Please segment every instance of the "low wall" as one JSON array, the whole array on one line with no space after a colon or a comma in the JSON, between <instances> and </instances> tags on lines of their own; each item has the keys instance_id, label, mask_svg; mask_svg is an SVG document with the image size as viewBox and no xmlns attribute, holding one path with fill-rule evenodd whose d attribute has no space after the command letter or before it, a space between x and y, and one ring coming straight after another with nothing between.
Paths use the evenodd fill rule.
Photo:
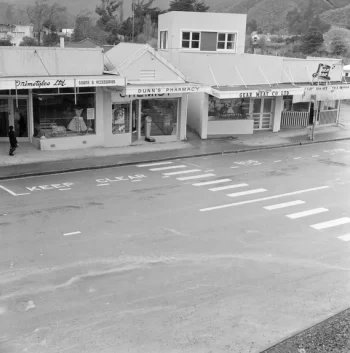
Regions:
<instances>
[{"instance_id":1,"label":"low wall","mask_svg":"<svg viewBox=\"0 0 350 353\"><path fill-rule=\"evenodd\" d=\"M82 135L84 136L61 137L56 138L40 139L40 150L60 150L81 149L85 148L103 146L103 139L96 135Z\"/></svg>"},{"instance_id":2,"label":"low wall","mask_svg":"<svg viewBox=\"0 0 350 353\"><path fill-rule=\"evenodd\" d=\"M248 134L253 134L253 129L254 121L246 119L244 120L216 120L208 121L208 136L216 136Z\"/></svg>"}]
</instances>

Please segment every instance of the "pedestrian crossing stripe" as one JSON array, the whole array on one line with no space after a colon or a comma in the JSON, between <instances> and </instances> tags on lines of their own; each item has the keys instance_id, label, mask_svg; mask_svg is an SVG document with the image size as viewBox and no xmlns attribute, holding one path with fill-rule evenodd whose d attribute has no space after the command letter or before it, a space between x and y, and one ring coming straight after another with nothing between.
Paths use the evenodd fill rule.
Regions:
<instances>
[{"instance_id":1,"label":"pedestrian crossing stripe","mask_svg":"<svg viewBox=\"0 0 350 353\"><path fill-rule=\"evenodd\" d=\"M227 185L227 186L212 188L208 190L213 191L215 191L213 192L219 191L231 189L236 188L245 187L249 185L247 184L241 183L243 184L239 184Z\"/></svg>"},{"instance_id":2,"label":"pedestrian crossing stripe","mask_svg":"<svg viewBox=\"0 0 350 353\"><path fill-rule=\"evenodd\" d=\"M269 210L274 210L284 208L290 207L292 206L304 204L306 202L299 200L295 200L297 201L294 201L283 203L272 205L264 207L264 209Z\"/></svg>"},{"instance_id":3,"label":"pedestrian crossing stripe","mask_svg":"<svg viewBox=\"0 0 350 353\"><path fill-rule=\"evenodd\" d=\"M350 242L350 234L345 234L347 235L339 236L338 239L348 242L349 240Z\"/></svg>"},{"instance_id":4,"label":"pedestrian crossing stripe","mask_svg":"<svg viewBox=\"0 0 350 353\"><path fill-rule=\"evenodd\" d=\"M287 215L288 218L295 219L309 216L321 213L326 212L329 210L325 208L315 208L317 209L313 209L300 212L292 214Z\"/></svg>"},{"instance_id":5,"label":"pedestrian crossing stripe","mask_svg":"<svg viewBox=\"0 0 350 353\"><path fill-rule=\"evenodd\" d=\"M164 165L173 164L173 162L157 162L157 163L141 164L136 166L139 167L151 167L160 165Z\"/></svg>"},{"instance_id":6,"label":"pedestrian crossing stripe","mask_svg":"<svg viewBox=\"0 0 350 353\"><path fill-rule=\"evenodd\" d=\"M249 195L253 194L258 193L266 192L268 190L261 188L260 189L246 190L248 191L234 193L230 194L227 194L227 196L231 197L235 197Z\"/></svg>"},{"instance_id":7,"label":"pedestrian crossing stripe","mask_svg":"<svg viewBox=\"0 0 350 353\"><path fill-rule=\"evenodd\" d=\"M195 186L204 186L216 184L224 183L232 181L231 179L220 179L218 180L217 180L205 182L197 183L191 185Z\"/></svg>"},{"instance_id":8,"label":"pedestrian crossing stripe","mask_svg":"<svg viewBox=\"0 0 350 353\"><path fill-rule=\"evenodd\" d=\"M161 171L165 170L178 169L185 168L188 166L184 165L179 165L175 166L169 166L165 167L153 168L149 170L151 171Z\"/></svg>"},{"instance_id":9,"label":"pedestrian crossing stripe","mask_svg":"<svg viewBox=\"0 0 350 353\"><path fill-rule=\"evenodd\" d=\"M184 177L180 177L176 179L182 181L197 179L205 178L210 177L217 176L214 174L204 174L200 175Z\"/></svg>"},{"instance_id":10,"label":"pedestrian crossing stripe","mask_svg":"<svg viewBox=\"0 0 350 353\"><path fill-rule=\"evenodd\" d=\"M186 170L182 171L172 172L163 173L163 175L169 176L185 174L193 173L197 172L201 172L201 170L197 169L192 169L190 170Z\"/></svg>"},{"instance_id":11,"label":"pedestrian crossing stripe","mask_svg":"<svg viewBox=\"0 0 350 353\"><path fill-rule=\"evenodd\" d=\"M311 227L315 229L320 230L328 228L345 224L350 223L350 218L346 217L342 217L344 218L341 218L329 221L311 225Z\"/></svg>"}]
</instances>

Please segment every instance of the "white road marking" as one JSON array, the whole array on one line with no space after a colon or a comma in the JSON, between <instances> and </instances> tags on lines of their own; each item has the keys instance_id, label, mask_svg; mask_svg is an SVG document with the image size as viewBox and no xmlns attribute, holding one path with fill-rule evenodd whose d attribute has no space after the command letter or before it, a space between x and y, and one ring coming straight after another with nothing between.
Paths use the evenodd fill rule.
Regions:
<instances>
[{"instance_id":1,"label":"white road marking","mask_svg":"<svg viewBox=\"0 0 350 353\"><path fill-rule=\"evenodd\" d=\"M7 188L3 186L0 185L0 188L6 191L12 195L13 196L19 196L30 195L30 193L27 193L17 194L13 192Z\"/></svg>"},{"instance_id":2,"label":"white road marking","mask_svg":"<svg viewBox=\"0 0 350 353\"><path fill-rule=\"evenodd\" d=\"M281 160L278 160L274 161L274 163L278 163L283 161Z\"/></svg>"},{"instance_id":3,"label":"white road marking","mask_svg":"<svg viewBox=\"0 0 350 353\"><path fill-rule=\"evenodd\" d=\"M350 223L350 218L346 217L342 217L344 218L341 218L325 222L319 223L320 224L311 225L311 227L315 229L320 230L336 226L345 224Z\"/></svg>"},{"instance_id":4,"label":"white road marking","mask_svg":"<svg viewBox=\"0 0 350 353\"><path fill-rule=\"evenodd\" d=\"M238 166L234 166L229 168L233 169L237 169L241 167Z\"/></svg>"},{"instance_id":5,"label":"white road marking","mask_svg":"<svg viewBox=\"0 0 350 353\"><path fill-rule=\"evenodd\" d=\"M312 155L312 157L315 157L313 158L318 157L319 157L319 155Z\"/></svg>"},{"instance_id":6,"label":"white road marking","mask_svg":"<svg viewBox=\"0 0 350 353\"><path fill-rule=\"evenodd\" d=\"M197 172L201 172L201 170L199 169L190 169L192 170L187 170L183 171L173 172L163 173L163 175L168 176L178 175L185 174L193 173Z\"/></svg>"},{"instance_id":7,"label":"white road marking","mask_svg":"<svg viewBox=\"0 0 350 353\"><path fill-rule=\"evenodd\" d=\"M173 162L157 162L157 163L141 164L136 166L139 167L151 167L160 165L164 165L173 164Z\"/></svg>"},{"instance_id":8,"label":"white road marking","mask_svg":"<svg viewBox=\"0 0 350 353\"><path fill-rule=\"evenodd\" d=\"M214 170L210 169L212 170L207 170L204 172L214 172Z\"/></svg>"},{"instance_id":9,"label":"white road marking","mask_svg":"<svg viewBox=\"0 0 350 353\"><path fill-rule=\"evenodd\" d=\"M325 208L315 208L317 209L313 209L300 212L292 214L286 215L286 217L293 219L295 219L305 217L312 215L321 213L326 212L329 210Z\"/></svg>"},{"instance_id":10,"label":"white road marking","mask_svg":"<svg viewBox=\"0 0 350 353\"><path fill-rule=\"evenodd\" d=\"M81 232L79 231L75 231L77 232L65 233L62 235L67 236L81 234Z\"/></svg>"},{"instance_id":11,"label":"white road marking","mask_svg":"<svg viewBox=\"0 0 350 353\"><path fill-rule=\"evenodd\" d=\"M235 193L229 194L226 195L230 197L235 197L249 195L257 193L265 192L268 190L261 188L259 189L247 190L247 191Z\"/></svg>"},{"instance_id":12,"label":"white road marking","mask_svg":"<svg viewBox=\"0 0 350 353\"><path fill-rule=\"evenodd\" d=\"M210 177L217 176L214 174L204 174L200 175L187 177L182 177L176 179L182 181L188 180L197 179Z\"/></svg>"},{"instance_id":13,"label":"white road marking","mask_svg":"<svg viewBox=\"0 0 350 353\"><path fill-rule=\"evenodd\" d=\"M158 171L167 170L174 169L187 168L187 166L185 165L179 165L175 166L170 166L166 167L154 168L150 169L150 171Z\"/></svg>"},{"instance_id":14,"label":"white road marking","mask_svg":"<svg viewBox=\"0 0 350 353\"><path fill-rule=\"evenodd\" d=\"M284 208L297 205L303 204L306 202L299 200L295 200L297 201L292 201L290 202L277 204L269 206L264 207L264 209L269 210L273 210L277 209Z\"/></svg>"},{"instance_id":15,"label":"white road marking","mask_svg":"<svg viewBox=\"0 0 350 353\"><path fill-rule=\"evenodd\" d=\"M109 186L111 184L99 184L96 186Z\"/></svg>"},{"instance_id":16,"label":"white road marking","mask_svg":"<svg viewBox=\"0 0 350 353\"><path fill-rule=\"evenodd\" d=\"M59 191L64 191L71 190L71 188L66 188L62 189L59 189Z\"/></svg>"},{"instance_id":17,"label":"white road marking","mask_svg":"<svg viewBox=\"0 0 350 353\"><path fill-rule=\"evenodd\" d=\"M195 186L203 186L222 183L233 181L230 179L220 179L218 180L217 180L205 182L197 183L191 185Z\"/></svg>"},{"instance_id":18,"label":"white road marking","mask_svg":"<svg viewBox=\"0 0 350 353\"><path fill-rule=\"evenodd\" d=\"M304 193L309 192L330 188L329 186L320 186L322 187L311 188L288 193L277 195L272 196L258 199L248 200L230 204L228 204L217 206L201 209L199 210L202 212L210 211L220 209L237 206L246 204L259 202L261 201L265 201L282 197L290 196Z\"/></svg>"},{"instance_id":19,"label":"white road marking","mask_svg":"<svg viewBox=\"0 0 350 353\"><path fill-rule=\"evenodd\" d=\"M349 240L350 242L350 234L345 234L347 235L339 236L338 239L348 242Z\"/></svg>"},{"instance_id":20,"label":"white road marking","mask_svg":"<svg viewBox=\"0 0 350 353\"><path fill-rule=\"evenodd\" d=\"M294 160L302 159L301 158L301 157L295 157Z\"/></svg>"},{"instance_id":21,"label":"white road marking","mask_svg":"<svg viewBox=\"0 0 350 353\"><path fill-rule=\"evenodd\" d=\"M131 180L131 182L140 182L142 180Z\"/></svg>"},{"instance_id":22,"label":"white road marking","mask_svg":"<svg viewBox=\"0 0 350 353\"><path fill-rule=\"evenodd\" d=\"M248 184L245 184L244 183L240 184L228 185L227 186L212 188L208 190L213 191L215 191L213 192L220 191L230 189L244 187L248 186Z\"/></svg>"}]
</instances>

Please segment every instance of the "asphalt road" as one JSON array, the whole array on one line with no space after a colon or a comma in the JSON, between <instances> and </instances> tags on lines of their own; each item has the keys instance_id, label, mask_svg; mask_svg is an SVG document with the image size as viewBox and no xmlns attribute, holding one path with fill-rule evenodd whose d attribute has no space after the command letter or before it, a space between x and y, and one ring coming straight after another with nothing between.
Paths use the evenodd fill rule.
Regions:
<instances>
[{"instance_id":1,"label":"asphalt road","mask_svg":"<svg viewBox=\"0 0 350 353\"><path fill-rule=\"evenodd\" d=\"M150 166L144 165L3 181L0 186L0 353L107 352L192 352L237 352L251 353L258 352L349 307L350 233L350 141L345 141L266 151L179 160Z\"/></svg>"}]
</instances>

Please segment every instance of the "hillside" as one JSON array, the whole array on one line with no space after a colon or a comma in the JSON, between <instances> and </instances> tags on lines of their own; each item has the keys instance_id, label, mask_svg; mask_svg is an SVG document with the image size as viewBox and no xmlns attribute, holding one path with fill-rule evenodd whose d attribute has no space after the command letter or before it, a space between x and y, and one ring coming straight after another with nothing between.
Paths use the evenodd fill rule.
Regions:
<instances>
[{"instance_id":1,"label":"hillside","mask_svg":"<svg viewBox=\"0 0 350 353\"><path fill-rule=\"evenodd\" d=\"M204 0L206 4L211 7L211 11L216 12L243 13L248 14L248 21L255 18L259 27L265 31L285 31L286 27L286 16L289 11L295 8L301 11L305 10L308 4L308 0ZM350 0L314 0L314 14L320 14L325 21L335 26L346 26L350 25ZM72 26L75 18L80 12L89 11L94 15L96 5L101 1L97 0L48 0L50 3L57 2L61 5L66 6L69 14L66 26ZM27 6L33 4L34 0L3 0L0 3L0 20L6 23L6 8L2 3L12 4L19 9L15 20L24 22L27 20L25 10ZM131 15L131 0L124 0L124 14L126 18ZM168 8L170 0L155 0L154 5L164 9Z\"/></svg>"}]
</instances>

